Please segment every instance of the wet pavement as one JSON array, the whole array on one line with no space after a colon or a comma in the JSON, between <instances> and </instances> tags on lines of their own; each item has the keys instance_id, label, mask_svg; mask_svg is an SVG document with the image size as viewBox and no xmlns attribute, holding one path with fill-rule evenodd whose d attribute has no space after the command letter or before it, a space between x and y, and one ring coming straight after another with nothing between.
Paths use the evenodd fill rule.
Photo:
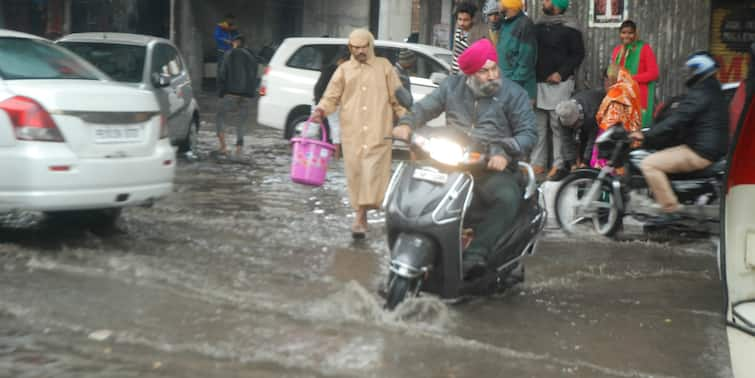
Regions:
<instances>
[{"instance_id":1,"label":"wet pavement","mask_svg":"<svg viewBox=\"0 0 755 378\"><path fill-rule=\"evenodd\" d=\"M626 234L622 242L593 238L567 238L557 230L547 228L536 255L526 260L526 282L504 295L452 305L427 296L404 303L393 313L384 312L377 290L387 272L388 257L380 213L371 214L371 229L365 242L353 243L341 161L332 166L327 184L317 189L289 183L289 151L278 130L257 128L250 131L250 143L240 161L210 158L210 151L217 145L208 124L200 133L199 161L180 161L173 195L149 208L126 209L115 229L92 229L76 224L53 224L36 214L0 215L0 377L505 377L730 377L714 243L709 238L660 235L649 238Z\"/></svg>"}]
</instances>

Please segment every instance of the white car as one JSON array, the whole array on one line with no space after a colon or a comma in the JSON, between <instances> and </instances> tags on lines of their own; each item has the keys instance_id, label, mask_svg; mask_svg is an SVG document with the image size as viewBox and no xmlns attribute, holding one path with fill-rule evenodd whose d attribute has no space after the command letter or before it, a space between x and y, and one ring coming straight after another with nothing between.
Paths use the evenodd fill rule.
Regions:
<instances>
[{"instance_id":1,"label":"white car","mask_svg":"<svg viewBox=\"0 0 755 378\"><path fill-rule=\"evenodd\" d=\"M119 33L73 33L62 38L54 43L65 47L87 60L114 80L143 89L151 90L157 97L168 123L168 131L171 143L177 146L179 152L191 152L196 140L196 132L199 126L199 107L195 99L191 80L182 56L177 48L170 40L146 35Z\"/></svg>"},{"instance_id":2,"label":"white car","mask_svg":"<svg viewBox=\"0 0 755 378\"><path fill-rule=\"evenodd\" d=\"M313 101L313 89L320 75L321 68L335 61L337 57L346 54L348 40L339 38L287 38L278 48L265 71L260 87L260 98L258 108L258 124L283 130L283 136L288 139L293 136L296 126L305 121L310 114ZM377 56L383 57L395 64L400 50L405 48L413 51L417 58L415 75L410 77L413 100L417 102L437 87L430 76L441 77L449 75L452 54L449 50L427 45L376 40L375 45L375 52ZM432 126L444 125L445 118L443 115L428 123Z\"/></svg>"},{"instance_id":3,"label":"white car","mask_svg":"<svg viewBox=\"0 0 755 378\"><path fill-rule=\"evenodd\" d=\"M175 152L167 137L166 123L153 93L114 82L92 65L65 49L36 36L0 29L0 212L23 210L103 215L102 221L114 221L124 206L149 204L171 192L175 169Z\"/></svg>"}]
</instances>

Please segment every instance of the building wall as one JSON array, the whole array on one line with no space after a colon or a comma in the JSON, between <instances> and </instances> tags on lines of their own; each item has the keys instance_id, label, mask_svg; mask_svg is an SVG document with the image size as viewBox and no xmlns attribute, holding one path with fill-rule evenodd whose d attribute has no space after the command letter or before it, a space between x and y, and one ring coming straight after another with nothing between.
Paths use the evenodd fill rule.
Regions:
<instances>
[{"instance_id":1,"label":"building wall","mask_svg":"<svg viewBox=\"0 0 755 378\"><path fill-rule=\"evenodd\" d=\"M657 91L661 100L680 93L684 90L683 81L678 71L685 59L692 52L698 50L707 50L709 46L711 23L711 0L695 0L693 7L690 0L627 0L627 18L637 22L640 38L649 43L656 55L660 71L660 80ZM576 16L585 41L586 57L580 69L577 85L581 88L600 85L600 71L609 63L612 50L619 42L618 27L590 27L590 1L601 1L597 0L580 1L572 0L568 13ZM529 14L535 22L542 13L540 0L526 0Z\"/></svg>"},{"instance_id":2,"label":"building wall","mask_svg":"<svg viewBox=\"0 0 755 378\"><path fill-rule=\"evenodd\" d=\"M721 68L718 75L721 82L735 82L743 80L746 76L750 60L749 48L755 40L755 1L744 2L733 0L714 0L713 7L711 38L711 51L718 61Z\"/></svg>"},{"instance_id":3,"label":"building wall","mask_svg":"<svg viewBox=\"0 0 755 378\"><path fill-rule=\"evenodd\" d=\"M567 13L575 16L585 42L586 57L579 71L577 81L578 88L594 87L601 84L601 70L608 65L613 48L619 43L618 26L604 27L590 26L590 2L596 2L599 6L609 2L613 5L626 2L627 18L637 22L641 38L650 44L656 54L660 70L660 80L657 91L660 99L666 98L683 91L683 81L679 74L679 68L689 53L698 50L706 50L710 48L711 30L712 1L725 1L741 4L755 2L754 0L654 0L571 0L571 5ZM420 34L420 42L431 44L437 41L438 31L445 32L449 26L450 15L439 11L462 0L418 0L419 4L418 16L420 19L417 23ZM524 0L525 8L535 23L542 14L542 0ZM477 28L485 28L481 13L476 18ZM481 10L485 0L470 0L476 2ZM734 63L742 64L740 59Z\"/></svg>"},{"instance_id":4,"label":"building wall","mask_svg":"<svg viewBox=\"0 0 755 378\"><path fill-rule=\"evenodd\" d=\"M411 32L412 14L412 2L405 0L381 0L380 5L379 18L378 39L396 41L403 41L407 38Z\"/></svg>"},{"instance_id":5,"label":"building wall","mask_svg":"<svg viewBox=\"0 0 755 378\"><path fill-rule=\"evenodd\" d=\"M370 4L369 0L307 0L304 5L304 13L306 16L303 21L302 30L302 36L320 36L327 35L331 37L347 37L353 29L360 28L368 28L370 21L370 13L369 15Z\"/></svg>"}]
</instances>

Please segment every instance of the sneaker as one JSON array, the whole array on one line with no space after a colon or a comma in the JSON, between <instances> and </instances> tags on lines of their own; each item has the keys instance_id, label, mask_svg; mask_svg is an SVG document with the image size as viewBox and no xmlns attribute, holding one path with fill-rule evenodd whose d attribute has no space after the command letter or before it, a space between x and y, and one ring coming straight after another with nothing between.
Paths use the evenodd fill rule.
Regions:
<instances>
[{"instance_id":1,"label":"sneaker","mask_svg":"<svg viewBox=\"0 0 755 378\"><path fill-rule=\"evenodd\" d=\"M570 172L569 170L563 168L559 168L554 171L552 169L548 176L548 180L551 181L560 181L564 179Z\"/></svg>"},{"instance_id":2,"label":"sneaker","mask_svg":"<svg viewBox=\"0 0 755 378\"><path fill-rule=\"evenodd\" d=\"M463 256L462 265L463 270L464 280L469 280L474 278L479 277L484 275L487 269L487 265L484 258L478 256L465 253Z\"/></svg>"},{"instance_id":3,"label":"sneaker","mask_svg":"<svg viewBox=\"0 0 755 378\"><path fill-rule=\"evenodd\" d=\"M667 213L652 218L646 222L646 225L650 227L663 227L667 226L672 225L680 221L683 218L679 214L673 213Z\"/></svg>"}]
</instances>

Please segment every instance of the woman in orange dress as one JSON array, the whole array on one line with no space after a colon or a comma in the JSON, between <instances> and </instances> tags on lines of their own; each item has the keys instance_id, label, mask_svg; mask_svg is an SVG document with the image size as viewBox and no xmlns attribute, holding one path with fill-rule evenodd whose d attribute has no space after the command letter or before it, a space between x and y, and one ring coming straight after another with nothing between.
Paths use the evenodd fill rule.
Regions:
<instances>
[{"instance_id":1,"label":"woman in orange dress","mask_svg":"<svg viewBox=\"0 0 755 378\"><path fill-rule=\"evenodd\" d=\"M641 114L642 108L640 104L639 96L640 90L638 84L633 79L630 73L624 68L615 64L611 64L607 71L607 79L610 86L596 114L596 120L599 127L598 136L615 124L622 123L625 129L629 132L640 131L642 121ZM598 159L598 148L596 144L593 150L591 162L591 166L597 168L601 168L607 164L606 159ZM639 147L638 142L634 142L632 147Z\"/></svg>"}]
</instances>

